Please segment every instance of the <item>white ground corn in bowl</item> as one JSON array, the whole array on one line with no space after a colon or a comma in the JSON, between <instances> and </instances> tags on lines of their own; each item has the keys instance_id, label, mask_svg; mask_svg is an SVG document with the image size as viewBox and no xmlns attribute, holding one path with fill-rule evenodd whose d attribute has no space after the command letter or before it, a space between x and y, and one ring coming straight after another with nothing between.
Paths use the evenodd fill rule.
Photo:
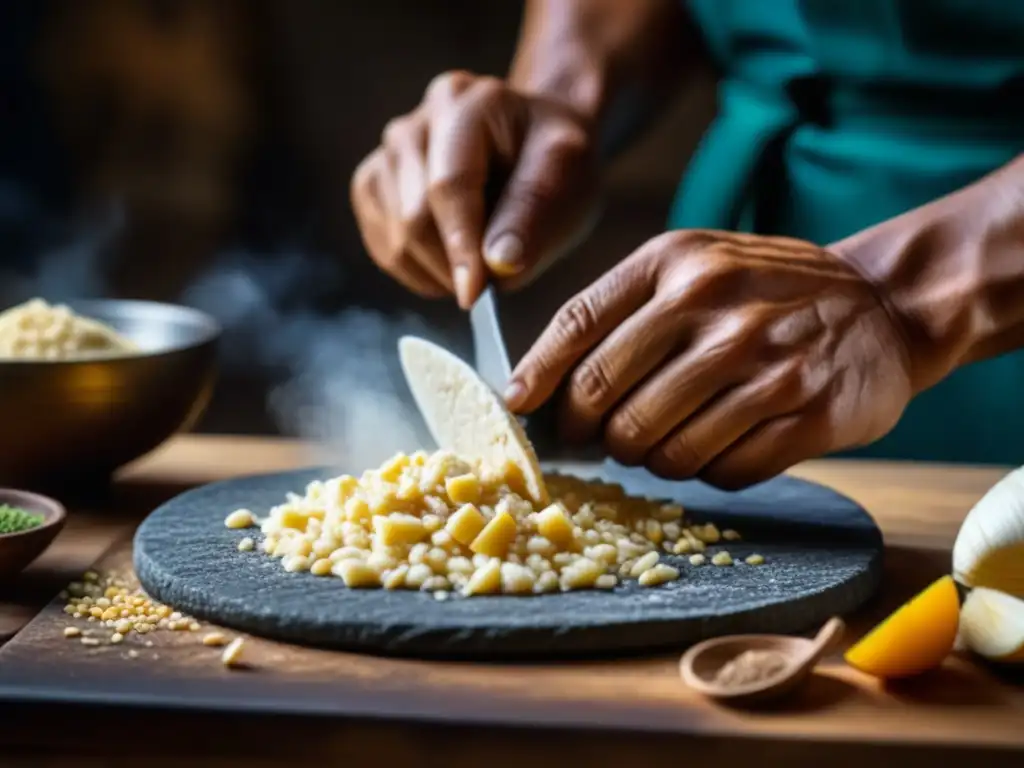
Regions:
<instances>
[{"instance_id":1,"label":"white ground corn in bowl","mask_svg":"<svg viewBox=\"0 0 1024 768\"><path fill-rule=\"evenodd\" d=\"M139 351L134 342L120 335L112 328L93 319L77 315L64 305L50 305L44 299L37 298L0 312L0 359L65 360L99 355L128 354Z\"/></svg>"},{"instance_id":2,"label":"white ground corn in bowl","mask_svg":"<svg viewBox=\"0 0 1024 768\"><path fill-rule=\"evenodd\" d=\"M521 474L513 464L495 469L442 450L431 454L421 451L409 455L399 454L358 478L348 475L308 484L305 495L292 494L258 523L264 536L257 549L281 560L282 567L291 572L308 571L317 576L339 578L350 588L412 589L441 593L458 592L465 596L502 594L525 595L584 589L612 589L622 580L633 579L646 588L679 579L679 569L660 561L659 550L674 554L698 552L722 539L736 541L736 531L720 532L713 524L691 525L684 520L682 506L628 496L620 485L554 474L545 477L553 503L538 510L525 497ZM237 511L228 516L230 528L250 515Z\"/></svg>"}]
</instances>

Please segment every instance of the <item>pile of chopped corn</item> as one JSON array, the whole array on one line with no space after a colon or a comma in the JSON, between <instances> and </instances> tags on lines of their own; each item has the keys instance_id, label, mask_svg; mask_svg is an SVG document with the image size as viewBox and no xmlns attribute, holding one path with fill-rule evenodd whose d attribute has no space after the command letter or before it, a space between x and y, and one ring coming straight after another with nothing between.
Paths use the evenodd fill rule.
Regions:
<instances>
[{"instance_id":1,"label":"pile of chopped corn","mask_svg":"<svg viewBox=\"0 0 1024 768\"><path fill-rule=\"evenodd\" d=\"M740 538L735 531L685 522L682 506L628 496L620 485L554 474L545 477L553 503L539 510L526 497L521 474L511 463L497 470L444 451L399 454L358 478L348 475L310 483L304 496L292 494L260 521L247 509L233 511L224 521L227 528L242 529L259 524L263 537L259 549L281 560L286 571L340 577L347 587L426 590L443 600L454 590L465 596L496 594L536 594L594 588L612 589L623 580L634 579L645 588L679 579L679 569L661 560L659 552L689 556L690 565L703 565L706 546ZM729 552L719 550L710 560L715 565L733 565ZM239 551L253 550L255 541L248 536L238 543ZM765 562L760 555L753 555L745 561L753 566Z\"/></svg>"}]
</instances>

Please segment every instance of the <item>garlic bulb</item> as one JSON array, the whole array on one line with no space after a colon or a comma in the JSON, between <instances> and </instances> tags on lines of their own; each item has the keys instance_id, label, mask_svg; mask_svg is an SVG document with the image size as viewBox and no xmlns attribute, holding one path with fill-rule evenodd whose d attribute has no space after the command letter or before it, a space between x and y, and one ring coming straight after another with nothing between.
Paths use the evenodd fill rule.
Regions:
<instances>
[{"instance_id":1,"label":"garlic bulb","mask_svg":"<svg viewBox=\"0 0 1024 768\"><path fill-rule=\"evenodd\" d=\"M958 582L969 587L987 587L1014 595L1024 596L1024 466L1013 471L991 488L977 503L966 517L961 527L953 548L953 575Z\"/></svg>"},{"instance_id":2,"label":"garlic bulb","mask_svg":"<svg viewBox=\"0 0 1024 768\"><path fill-rule=\"evenodd\" d=\"M960 624L960 637L967 648L989 659L1007 662L1024 662L1024 600L995 590L980 587L972 590L961 607Z\"/></svg>"}]
</instances>

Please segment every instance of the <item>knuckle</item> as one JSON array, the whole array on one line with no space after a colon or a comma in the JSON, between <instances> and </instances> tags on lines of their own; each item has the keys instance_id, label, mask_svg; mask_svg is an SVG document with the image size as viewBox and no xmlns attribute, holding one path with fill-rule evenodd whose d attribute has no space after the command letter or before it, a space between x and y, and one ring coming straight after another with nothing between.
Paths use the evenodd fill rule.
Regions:
<instances>
[{"instance_id":1,"label":"knuckle","mask_svg":"<svg viewBox=\"0 0 1024 768\"><path fill-rule=\"evenodd\" d=\"M672 292L668 299L674 307L707 297L708 291L717 288L716 281L723 266L718 259L709 257L704 248L712 241L700 230L678 230L663 233L647 241L636 253L637 257L651 264L655 269L664 270L664 277L671 275Z\"/></svg>"},{"instance_id":2,"label":"knuckle","mask_svg":"<svg viewBox=\"0 0 1024 768\"><path fill-rule=\"evenodd\" d=\"M373 213L381 206L378 197L378 179L381 169L382 154L379 150L360 163L353 173L348 188L348 196L357 220L361 221L369 217L373 219Z\"/></svg>"},{"instance_id":3,"label":"knuckle","mask_svg":"<svg viewBox=\"0 0 1024 768\"><path fill-rule=\"evenodd\" d=\"M376 150L366 157L357 167L353 173L350 183L350 192L353 202L358 202L360 198L367 194L370 190L379 165L380 150Z\"/></svg>"},{"instance_id":4,"label":"knuckle","mask_svg":"<svg viewBox=\"0 0 1024 768\"><path fill-rule=\"evenodd\" d=\"M390 243L388 248L382 250L377 259L378 263L388 271L397 274L403 274L408 271L409 257L404 247L397 243Z\"/></svg>"},{"instance_id":5,"label":"knuckle","mask_svg":"<svg viewBox=\"0 0 1024 768\"><path fill-rule=\"evenodd\" d=\"M560 309L555 318L554 324L558 334L563 342L574 344L586 338L593 332L597 325L597 312L592 297L586 292L573 298Z\"/></svg>"},{"instance_id":6,"label":"knuckle","mask_svg":"<svg viewBox=\"0 0 1024 768\"><path fill-rule=\"evenodd\" d=\"M720 490L732 492L741 490L759 481L758 477L746 468L735 466L728 460L712 463L698 474L699 479L707 484Z\"/></svg>"},{"instance_id":7,"label":"knuckle","mask_svg":"<svg viewBox=\"0 0 1024 768\"><path fill-rule=\"evenodd\" d=\"M502 98L506 90L506 87L503 81L493 76L482 76L477 78L473 84L472 89L473 95L481 101L490 102Z\"/></svg>"},{"instance_id":8,"label":"knuckle","mask_svg":"<svg viewBox=\"0 0 1024 768\"><path fill-rule=\"evenodd\" d=\"M568 122L562 122L548 129L545 137L549 152L572 157L584 156L590 152L590 141L588 133L582 126L578 126Z\"/></svg>"},{"instance_id":9,"label":"knuckle","mask_svg":"<svg viewBox=\"0 0 1024 768\"><path fill-rule=\"evenodd\" d=\"M665 245L674 249L696 252L704 251L714 247L719 241L718 237L711 231L699 229L683 229L667 232L660 236L665 241Z\"/></svg>"},{"instance_id":10,"label":"knuckle","mask_svg":"<svg viewBox=\"0 0 1024 768\"><path fill-rule=\"evenodd\" d=\"M694 293L703 296L715 296L721 294L725 285L729 280L733 272L731 265L728 261L715 258L704 260L691 285Z\"/></svg>"},{"instance_id":11,"label":"knuckle","mask_svg":"<svg viewBox=\"0 0 1024 768\"><path fill-rule=\"evenodd\" d=\"M432 226L432 220L424 204L403 211L398 222L400 235L403 245L413 242L425 242Z\"/></svg>"},{"instance_id":12,"label":"knuckle","mask_svg":"<svg viewBox=\"0 0 1024 768\"><path fill-rule=\"evenodd\" d=\"M549 177L513 180L504 190L504 204L517 210L537 212L558 197L560 185L557 179Z\"/></svg>"},{"instance_id":13,"label":"knuckle","mask_svg":"<svg viewBox=\"0 0 1024 768\"><path fill-rule=\"evenodd\" d=\"M627 403L616 411L609 421L606 429L608 446L613 458L626 465L638 464L646 452L651 432L646 420L637 410L635 405Z\"/></svg>"},{"instance_id":14,"label":"knuckle","mask_svg":"<svg viewBox=\"0 0 1024 768\"><path fill-rule=\"evenodd\" d=\"M692 445L685 432L679 432L660 445L649 454L647 461L648 469L656 475L666 479L679 480L693 478L704 464L698 452Z\"/></svg>"},{"instance_id":15,"label":"knuckle","mask_svg":"<svg viewBox=\"0 0 1024 768\"><path fill-rule=\"evenodd\" d=\"M427 189L427 199L432 202L439 202L443 203L453 200L461 199L466 195L468 190L478 188L486 181L481 173L462 171L430 179Z\"/></svg>"},{"instance_id":16,"label":"knuckle","mask_svg":"<svg viewBox=\"0 0 1024 768\"><path fill-rule=\"evenodd\" d=\"M604 362L596 355L582 362L571 375L570 386L571 397L574 403L590 411L600 410L611 398L613 385Z\"/></svg>"},{"instance_id":17,"label":"knuckle","mask_svg":"<svg viewBox=\"0 0 1024 768\"><path fill-rule=\"evenodd\" d=\"M780 403L786 408L793 408L805 402L812 383L811 378L811 372L808 367L803 361L797 361L784 367L769 383L769 396L772 400Z\"/></svg>"},{"instance_id":18,"label":"knuckle","mask_svg":"<svg viewBox=\"0 0 1024 768\"><path fill-rule=\"evenodd\" d=\"M470 87L476 78L471 72L464 70L450 70L434 77L428 86L427 91L427 97L449 97L458 96Z\"/></svg>"},{"instance_id":19,"label":"knuckle","mask_svg":"<svg viewBox=\"0 0 1024 768\"><path fill-rule=\"evenodd\" d=\"M413 120L408 116L399 116L388 121L383 129L381 139L383 144L391 146L398 146L406 142L411 135L413 126L412 127Z\"/></svg>"}]
</instances>

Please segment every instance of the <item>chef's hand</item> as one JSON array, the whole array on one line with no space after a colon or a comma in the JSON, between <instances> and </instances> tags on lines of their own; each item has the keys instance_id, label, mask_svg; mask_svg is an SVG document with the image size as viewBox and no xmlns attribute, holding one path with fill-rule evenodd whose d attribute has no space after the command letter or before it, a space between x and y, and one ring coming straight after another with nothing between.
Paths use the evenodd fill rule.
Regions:
<instances>
[{"instance_id":1,"label":"chef's hand","mask_svg":"<svg viewBox=\"0 0 1024 768\"><path fill-rule=\"evenodd\" d=\"M659 476L674 479L696 477L729 490L766 480L804 459L871 442L891 430L912 396L911 363L907 345L874 288L838 257L802 240L711 231L675 231L655 238L568 303L559 312L516 369L506 399L514 410L527 414L551 396L564 378L569 377L561 411L563 435L573 442L595 437L601 432L610 455L625 465L644 465Z\"/></svg>"},{"instance_id":2,"label":"chef's hand","mask_svg":"<svg viewBox=\"0 0 1024 768\"><path fill-rule=\"evenodd\" d=\"M472 305L492 273L507 287L517 287L535 276L588 229L596 203L594 151L591 129L579 115L560 103L519 93L499 79L452 71L435 79L417 109L388 123L381 144L357 169L351 183L352 201L364 242L376 264L415 293L432 298L454 293L463 309ZM507 179L497 201L485 199L486 186L496 176ZM488 203L496 204L488 217Z\"/></svg>"}]
</instances>

